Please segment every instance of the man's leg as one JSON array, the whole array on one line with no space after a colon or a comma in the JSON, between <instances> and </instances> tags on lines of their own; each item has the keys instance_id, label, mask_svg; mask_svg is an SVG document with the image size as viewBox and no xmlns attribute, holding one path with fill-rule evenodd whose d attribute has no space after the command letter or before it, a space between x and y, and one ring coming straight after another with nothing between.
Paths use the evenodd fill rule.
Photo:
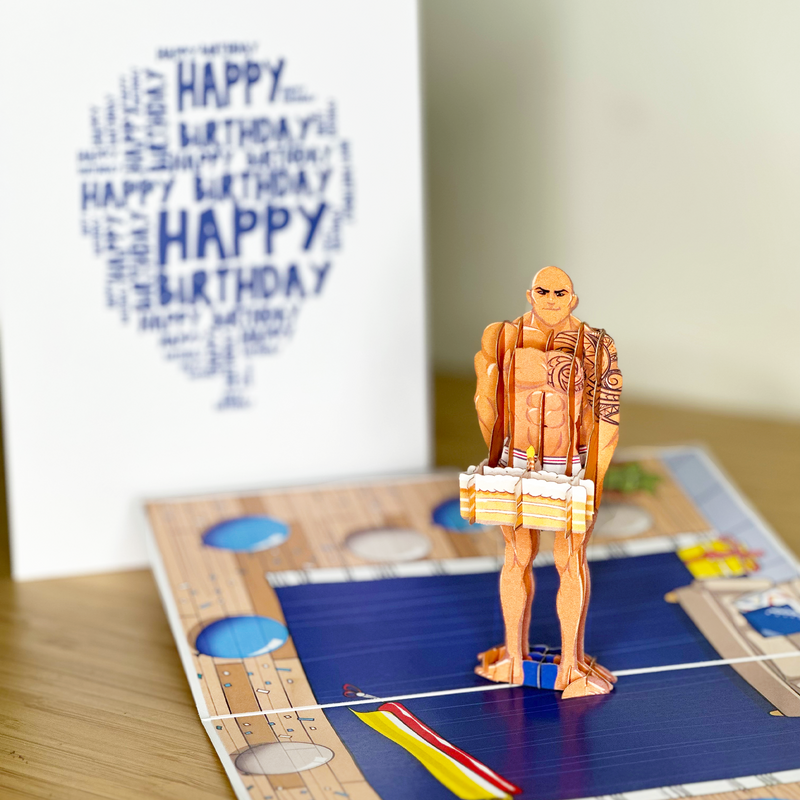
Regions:
<instances>
[{"instance_id":1,"label":"man's leg","mask_svg":"<svg viewBox=\"0 0 800 800\"><path fill-rule=\"evenodd\" d=\"M506 550L504 564L501 574L500 595L506 629L506 648L509 649L508 616L506 609L507 599L519 593L518 577L521 577L523 585L522 593L525 599L519 635L519 648L522 658L527 658L530 652L529 635L535 587L535 582L532 570L532 563L538 553L540 536L538 530L526 529L514 529L504 527L503 532L506 539ZM512 533L513 540L512 553L509 553L507 529ZM509 559L510 554L522 574L518 576L516 566L508 567L511 563ZM512 607L508 610L512 614L516 614L516 609Z\"/></svg>"},{"instance_id":2,"label":"man's leg","mask_svg":"<svg viewBox=\"0 0 800 800\"><path fill-rule=\"evenodd\" d=\"M557 598L557 608L562 634L561 655L555 689L565 690L563 697L568 697L609 693L612 688L611 683L598 675L590 673L582 658L582 643L578 642L582 634L582 624L588 602L588 570L585 553L586 544L585 537L579 535L556 533L554 548L555 564L561 580Z\"/></svg>"},{"instance_id":3,"label":"man's leg","mask_svg":"<svg viewBox=\"0 0 800 800\"><path fill-rule=\"evenodd\" d=\"M581 616L578 637L578 660L605 680L616 684L617 678L609 671L596 662L594 658L586 655L584 651L585 629L586 621L591 594L591 585L590 572L585 554L585 549L588 545L589 538L591 534L591 530L586 535L584 539L584 556L581 561L581 566L585 588L585 600Z\"/></svg>"},{"instance_id":4,"label":"man's leg","mask_svg":"<svg viewBox=\"0 0 800 800\"><path fill-rule=\"evenodd\" d=\"M579 661L583 662L587 661L584 650L585 626L591 594L591 582L587 559L584 553L584 558L581 559L580 567L582 575L582 581L584 588L584 601L582 607L579 625L577 641L577 656Z\"/></svg>"},{"instance_id":5,"label":"man's leg","mask_svg":"<svg viewBox=\"0 0 800 800\"><path fill-rule=\"evenodd\" d=\"M532 562L538 550L539 532L523 528L515 529L510 526L502 526L505 543L505 557L500 579L500 596L505 628L505 646L495 648L480 655L482 664L475 669L478 675L500 682L523 683L522 663L529 653L528 635L534 589Z\"/></svg>"}]
</instances>

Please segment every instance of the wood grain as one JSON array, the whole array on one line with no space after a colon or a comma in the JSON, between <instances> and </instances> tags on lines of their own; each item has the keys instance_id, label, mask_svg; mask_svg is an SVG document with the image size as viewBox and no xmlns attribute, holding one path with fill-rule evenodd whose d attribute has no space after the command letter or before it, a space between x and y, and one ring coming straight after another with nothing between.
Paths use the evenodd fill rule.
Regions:
<instances>
[{"instance_id":1,"label":"wood grain","mask_svg":"<svg viewBox=\"0 0 800 800\"><path fill-rule=\"evenodd\" d=\"M0 798L24 798L155 800L233 798L232 790L200 721L150 571L138 571L108 575L18 584L0 578L0 780ZM796 552L800 552L800 529L796 523L794 479L800 474L800 425L633 403L623 403L622 445L705 443L747 497ZM479 461L485 449L472 406L473 380L443 376L437 381L436 448L438 464L461 466ZM777 787L738 793L737 798L772 796L800 800L797 787ZM754 470L745 460L757 442L760 462L770 469ZM442 539L440 553L455 553L455 543ZM207 508L207 519L224 517L225 509ZM283 568L307 553L285 553ZM342 775L342 784L355 799L362 788L348 787ZM302 790L286 788L280 796L291 797Z\"/></svg>"}]
</instances>

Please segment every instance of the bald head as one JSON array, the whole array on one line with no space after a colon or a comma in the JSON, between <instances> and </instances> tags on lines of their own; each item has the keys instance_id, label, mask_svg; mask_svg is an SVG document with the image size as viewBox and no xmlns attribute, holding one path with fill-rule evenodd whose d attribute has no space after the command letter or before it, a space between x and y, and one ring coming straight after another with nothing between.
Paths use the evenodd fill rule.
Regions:
<instances>
[{"instance_id":1,"label":"bald head","mask_svg":"<svg viewBox=\"0 0 800 800\"><path fill-rule=\"evenodd\" d=\"M531 286L532 290L537 286L553 286L558 285L568 288L569 292L573 293L573 285L571 280L567 273L555 266L548 266L541 269L534 277Z\"/></svg>"},{"instance_id":2,"label":"bald head","mask_svg":"<svg viewBox=\"0 0 800 800\"><path fill-rule=\"evenodd\" d=\"M527 298L531 304L534 317L540 328L554 328L567 319L578 304L578 297L574 294L572 281L564 271L554 266L548 266L539 271L533 279L531 288L527 293Z\"/></svg>"}]
</instances>

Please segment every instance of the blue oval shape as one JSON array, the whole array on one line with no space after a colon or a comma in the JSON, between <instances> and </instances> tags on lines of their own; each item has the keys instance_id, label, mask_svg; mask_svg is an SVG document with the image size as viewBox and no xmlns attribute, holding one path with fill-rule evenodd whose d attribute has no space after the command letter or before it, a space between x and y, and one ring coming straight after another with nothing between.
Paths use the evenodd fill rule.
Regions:
<instances>
[{"instance_id":1,"label":"blue oval shape","mask_svg":"<svg viewBox=\"0 0 800 800\"><path fill-rule=\"evenodd\" d=\"M460 502L459 498L452 498L443 502L434 509L432 513L433 522L449 531L457 533L480 533L488 530L487 526L479 524L472 524L461 516L460 509Z\"/></svg>"},{"instance_id":2,"label":"blue oval shape","mask_svg":"<svg viewBox=\"0 0 800 800\"><path fill-rule=\"evenodd\" d=\"M289 536L289 526L285 522L271 517L254 515L241 517L224 521L207 530L202 537L203 543L212 547L238 552L257 552L281 545L286 542Z\"/></svg>"},{"instance_id":3,"label":"blue oval shape","mask_svg":"<svg viewBox=\"0 0 800 800\"><path fill-rule=\"evenodd\" d=\"M284 625L276 620L260 616L235 616L218 620L205 627L196 638L195 648L204 655L223 658L243 658L263 655L279 648L288 640L288 630Z\"/></svg>"}]
</instances>

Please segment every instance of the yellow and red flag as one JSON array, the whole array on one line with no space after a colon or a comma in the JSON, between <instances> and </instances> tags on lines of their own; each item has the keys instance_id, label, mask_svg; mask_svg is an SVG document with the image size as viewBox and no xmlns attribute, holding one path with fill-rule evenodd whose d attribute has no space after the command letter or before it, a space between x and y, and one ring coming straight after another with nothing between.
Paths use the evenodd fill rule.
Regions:
<instances>
[{"instance_id":1,"label":"yellow and red flag","mask_svg":"<svg viewBox=\"0 0 800 800\"><path fill-rule=\"evenodd\" d=\"M422 722L400 703L389 702L381 705L377 711L362 713L353 711L363 722L402 747L418 760L433 776L462 800L492 800L496 798L506 799L522 790L496 773L476 759L443 738Z\"/></svg>"}]
</instances>

